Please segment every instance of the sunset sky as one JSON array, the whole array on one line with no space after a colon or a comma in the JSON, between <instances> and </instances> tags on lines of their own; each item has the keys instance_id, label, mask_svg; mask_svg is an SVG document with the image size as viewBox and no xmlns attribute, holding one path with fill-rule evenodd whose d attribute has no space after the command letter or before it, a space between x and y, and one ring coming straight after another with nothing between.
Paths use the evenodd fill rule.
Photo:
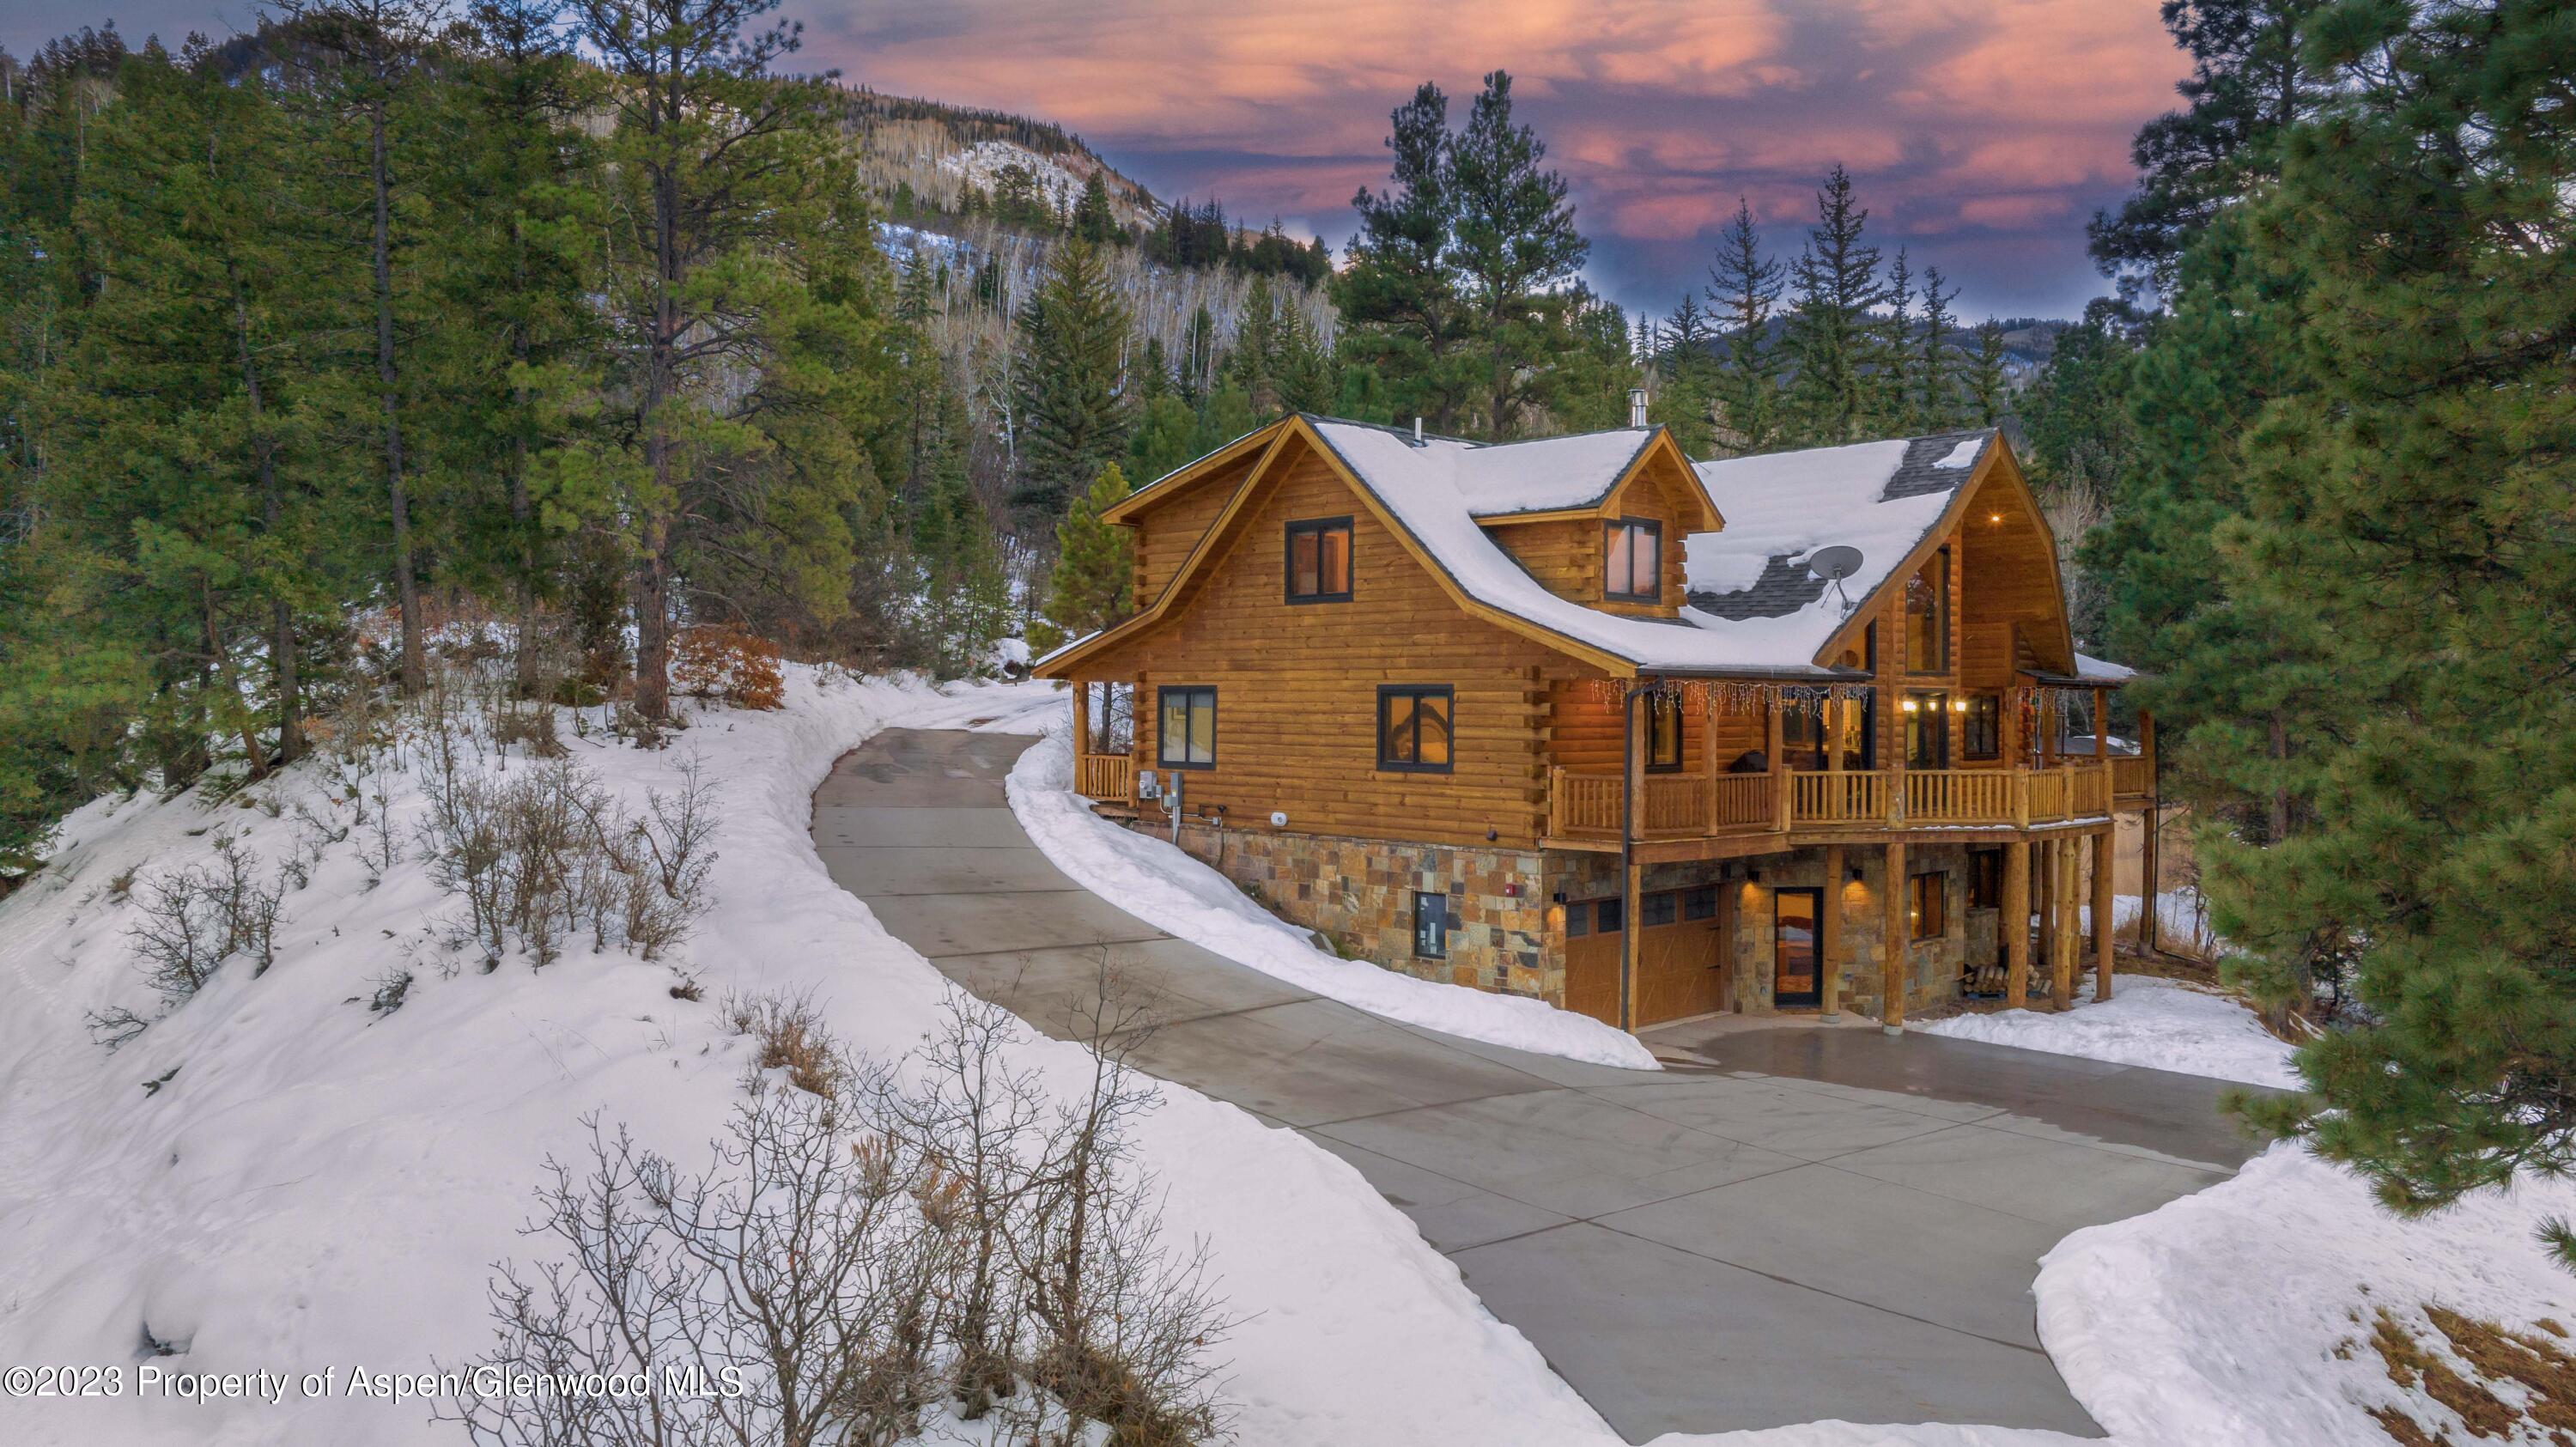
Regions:
<instances>
[{"instance_id":1,"label":"sunset sky","mask_svg":"<svg viewBox=\"0 0 2576 1447\"><path fill-rule=\"evenodd\" d=\"M1257 6L1172 0L789 0L784 10L808 26L803 63L885 91L1016 111L1065 124L1160 196L1215 195L1250 224L1278 215L1296 232L1347 241L1353 188L1382 183L1387 112L1427 78L1451 93L1455 120L1486 69L1510 70L1520 107L1571 181L1596 286L1629 306L1666 312L1684 288L1702 285L1710 239L1744 194L1781 252L1793 251L1812 210L1815 178L1837 160L1851 169L1879 240L1940 266L1963 285L1963 315L2072 315L2103 286L2083 252L2085 219L2129 189L2128 142L2139 123L2172 106L2186 62L2158 25L2156 0L1282 0ZM246 26L252 6L198 0L15 0L0 17L0 43L23 56L50 35L114 15L130 37Z\"/></svg>"}]
</instances>

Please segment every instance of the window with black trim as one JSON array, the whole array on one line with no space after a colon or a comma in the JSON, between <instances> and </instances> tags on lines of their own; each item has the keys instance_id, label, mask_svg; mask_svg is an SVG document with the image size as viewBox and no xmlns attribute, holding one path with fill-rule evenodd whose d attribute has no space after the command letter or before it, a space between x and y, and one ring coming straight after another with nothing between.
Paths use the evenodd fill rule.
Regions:
<instances>
[{"instance_id":1,"label":"window with black trim","mask_svg":"<svg viewBox=\"0 0 2576 1447\"><path fill-rule=\"evenodd\" d=\"M1835 712L1831 700L1822 697L1786 698L1781 702L1783 767L1804 771L1821 771L1830 768L1832 748L1840 746L1844 768L1864 771L1874 768L1875 740L1875 692L1842 703L1839 741L1830 738L1828 720Z\"/></svg>"},{"instance_id":2,"label":"window with black trim","mask_svg":"<svg viewBox=\"0 0 2576 1447\"><path fill-rule=\"evenodd\" d=\"M1660 603L1662 594L1661 527L1657 520L1624 518L1605 524L1606 550L1605 596L1612 601Z\"/></svg>"},{"instance_id":3,"label":"window with black trim","mask_svg":"<svg viewBox=\"0 0 2576 1447\"><path fill-rule=\"evenodd\" d=\"M1578 901L1566 906L1566 934L1568 938L1584 937L1590 933L1591 903Z\"/></svg>"},{"instance_id":4,"label":"window with black trim","mask_svg":"<svg viewBox=\"0 0 2576 1447\"><path fill-rule=\"evenodd\" d=\"M1174 769L1203 769L1215 766L1216 688L1201 686L1163 687L1158 690L1157 764Z\"/></svg>"},{"instance_id":5,"label":"window with black trim","mask_svg":"<svg viewBox=\"0 0 2576 1447\"><path fill-rule=\"evenodd\" d=\"M1452 770L1453 689L1449 686L1382 685L1378 690L1377 713L1378 769L1391 771L1445 773Z\"/></svg>"},{"instance_id":6,"label":"window with black trim","mask_svg":"<svg viewBox=\"0 0 2576 1447\"><path fill-rule=\"evenodd\" d=\"M2000 734L2001 698L1995 692L1968 694L1962 716L1961 745L1963 757L1974 760L1990 760L2001 756Z\"/></svg>"},{"instance_id":7,"label":"window with black trim","mask_svg":"<svg viewBox=\"0 0 2576 1447\"><path fill-rule=\"evenodd\" d=\"M1712 885L1691 888L1682 893L1682 916L1687 922L1713 919L1717 910L1717 887Z\"/></svg>"},{"instance_id":8,"label":"window with black trim","mask_svg":"<svg viewBox=\"0 0 2576 1447\"><path fill-rule=\"evenodd\" d=\"M1683 737L1682 700L1679 694L1658 691L1647 695L1647 738L1646 765L1651 771L1679 771L1683 762Z\"/></svg>"},{"instance_id":9,"label":"window with black trim","mask_svg":"<svg viewBox=\"0 0 2576 1447\"><path fill-rule=\"evenodd\" d=\"M2002 850L1982 849L1969 852L1968 908L2000 908L2002 901L2003 856Z\"/></svg>"},{"instance_id":10,"label":"window with black trim","mask_svg":"<svg viewBox=\"0 0 2576 1447\"><path fill-rule=\"evenodd\" d=\"M1593 902L1595 917L1595 932L1599 934L1620 933L1624 927L1624 900L1617 898L1606 898Z\"/></svg>"},{"instance_id":11,"label":"window with black trim","mask_svg":"<svg viewBox=\"0 0 2576 1447\"><path fill-rule=\"evenodd\" d=\"M1907 582L1905 600L1905 630L1906 670L1914 674L1942 674L1949 671L1949 592L1951 554L1947 546L1937 550Z\"/></svg>"},{"instance_id":12,"label":"window with black trim","mask_svg":"<svg viewBox=\"0 0 2576 1447\"><path fill-rule=\"evenodd\" d=\"M1353 595L1352 560L1353 518L1346 517L1293 521L1286 525L1286 602L1294 604L1350 601Z\"/></svg>"},{"instance_id":13,"label":"window with black trim","mask_svg":"<svg viewBox=\"0 0 2576 1447\"><path fill-rule=\"evenodd\" d=\"M1913 874L1908 881L1909 938L1913 941L1936 940L1946 934L1947 872Z\"/></svg>"},{"instance_id":14,"label":"window with black trim","mask_svg":"<svg viewBox=\"0 0 2576 1447\"><path fill-rule=\"evenodd\" d=\"M1666 891L1645 895L1641 901L1641 922L1644 927L1652 928L1672 925L1677 919L1678 896L1675 892Z\"/></svg>"},{"instance_id":15,"label":"window with black trim","mask_svg":"<svg viewBox=\"0 0 2576 1447\"><path fill-rule=\"evenodd\" d=\"M1450 896L1445 893L1418 891L1414 895L1414 955L1423 958L1445 958L1450 924Z\"/></svg>"}]
</instances>

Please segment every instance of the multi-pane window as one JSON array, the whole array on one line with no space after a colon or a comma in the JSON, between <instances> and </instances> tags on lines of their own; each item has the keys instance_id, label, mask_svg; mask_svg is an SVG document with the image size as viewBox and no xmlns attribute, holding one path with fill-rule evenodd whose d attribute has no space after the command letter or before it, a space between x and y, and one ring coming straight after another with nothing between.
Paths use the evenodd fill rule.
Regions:
<instances>
[{"instance_id":1,"label":"multi-pane window","mask_svg":"<svg viewBox=\"0 0 2576 1447\"><path fill-rule=\"evenodd\" d=\"M1674 923L1677 917L1678 897L1675 892L1666 891L1646 895L1641 900L1641 924L1648 928L1668 926Z\"/></svg>"},{"instance_id":2,"label":"multi-pane window","mask_svg":"<svg viewBox=\"0 0 2576 1447\"><path fill-rule=\"evenodd\" d=\"M1158 764L1167 768L1213 768L1215 761L1216 693L1214 687L1190 686L1186 687L1164 687L1159 690Z\"/></svg>"},{"instance_id":3,"label":"multi-pane window","mask_svg":"<svg viewBox=\"0 0 2576 1447\"><path fill-rule=\"evenodd\" d=\"M1983 760L1999 758L2001 754L2000 727L2002 708L2000 695L1988 692L1969 695L1965 700L1961 731L1961 748L1965 758Z\"/></svg>"},{"instance_id":4,"label":"multi-pane window","mask_svg":"<svg viewBox=\"0 0 2576 1447\"><path fill-rule=\"evenodd\" d=\"M1587 900L1568 904L1565 909L1566 931L1567 938L1585 937L1590 933L1591 905Z\"/></svg>"},{"instance_id":5,"label":"multi-pane window","mask_svg":"<svg viewBox=\"0 0 2576 1447\"><path fill-rule=\"evenodd\" d=\"M1906 766L1911 769L1943 769L1948 767L1948 728L1949 696L1946 692L1919 691L1906 693L1903 703L1906 746Z\"/></svg>"},{"instance_id":6,"label":"multi-pane window","mask_svg":"<svg viewBox=\"0 0 2576 1447\"><path fill-rule=\"evenodd\" d=\"M1341 517L1292 522L1286 527L1286 601L1290 603L1342 602L1352 599L1352 518Z\"/></svg>"},{"instance_id":7,"label":"multi-pane window","mask_svg":"<svg viewBox=\"0 0 2576 1447\"><path fill-rule=\"evenodd\" d=\"M1647 695L1647 738L1646 765L1651 770L1677 770L1682 767L1683 743L1682 698L1677 694L1658 691Z\"/></svg>"},{"instance_id":8,"label":"multi-pane window","mask_svg":"<svg viewBox=\"0 0 2576 1447\"><path fill-rule=\"evenodd\" d=\"M1417 891L1414 895L1414 953L1417 957L1438 959L1446 957L1451 905L1450 896L1444 893Z\"/></svg>"},{"instance_id":9,"label":"multi-pane window","mask_svg":"<svg viewBox=\"0 0 2576 1447\"><path fill-rule=\"evenodd\" d=\"M1937 550L1908 582L1905 595L1906 671L1917 674L1941 674L1949 671L1949 603L1950 551L1947 547Z\"/></svg>"},{"instance_id":10,"label":"multi-pane window","mask_svg":"<svg viewBox=\"0 0 2576 1447\"><path fill-rule=\"evenodd\" d=\"M1624 900L1617 898L1606 898L1594 902L1595 932L1602 934L1620 933L1624 928Z\"/></svg>"},{"instance_id":11,"label":"multi-pane window","mask_svg":"<svg viewBox=\"0 0 2576 1447\"><path fill-rule=\"evenodd\" d=\"M1625 518L1606 524L1606 557L1605 596L1615 601L1660 602L1662 594L1662 570L1659 521Z\"/></svg>"},{"instance_id":12,"label":"multi-pane window","mask_svg":"<svg viewBox=\"0 0 2576 1447\"><path fill-rule=\"evenodd\" d=\"M1452 724L1453 690L1448 686L1389 685L1379 688L1377 713L1378 767L1384 771L1447 772L1453 767Z\"/></svg>"},{"instance_id":13,"label":"multi-pane window","mask_svg":"<svg viewBox=\"0 0 2576 1447\"><path fill-rule=\"evenodd\" d=\"M1717 910L1717 888L1713 885L1691 888L1682 893L1682 915L1685 920L1694 921L1713 919Z\"/></svg>"},{"instance_id":14,"label":"multi-pane window","mask_svg":"<svg viewBox=\"0 0 2576 1447\"><path fill-rule=\"evenodd\" d=\"M1875 694L1865 694L1858 698L1842 700L1839 708L1829 699L1785 700L1782 704L1782 743L1785 767L1801 770L1824 770L1831 767L1833 749L1840 748L1843 768L1863 771L1874 767ZM1838 729L1830 721L1839 716Z\"/></svg>"},{"instance_id":15,"label":"multi-pane window","mask_svg":"<svg viewBox=\"0 0 2576 1447\"><path fill-rule=\"evenodd\" d=\"M1946 934L1947 873L1939 872L1912 875L1908 881L1909 938L1914 941L1937 940Z\"/></svg>"}]
</instances>

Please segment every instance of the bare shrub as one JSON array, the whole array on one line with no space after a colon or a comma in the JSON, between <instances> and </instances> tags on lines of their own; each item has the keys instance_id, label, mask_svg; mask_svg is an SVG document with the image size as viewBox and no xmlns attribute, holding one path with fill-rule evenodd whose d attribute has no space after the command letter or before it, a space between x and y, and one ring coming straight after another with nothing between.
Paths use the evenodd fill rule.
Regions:
<instances>
[{"instance_id":1,"label":"bare shrub","mask_svg":"<svg viewBox=\"0 0 2576 1447\"><path fill-rule=\"evenodd\" d=\"M480 948L487 965L495 965L515 948L526 950L540 968L559 958L566 939L587 925L595 948L626 947L651 960L684 937L710 904L708 839L717 825L717 812L703 779L690 768L679 796L650 795L644 817L632 816L590 775L568 759L550 759L506 775L465 769L431 772L424 781L431 808L418 829L433 880L466 903L450 942Z\"/></svg>"},{"instance_id":2,"label":"bare shrub","mask_svg":"<svg viewBox=\"0 0 2576 1447\"><path fill-rule=\"evenodd\" d=\"M759 1044L758 1067L708 1170L692 1176L593 1121L590 1157L578 1170L554 1162L529 1234L553 1237L565 1255L531 1275L506 1266L491 1289L498 1342L481 1361L509 1373L650 1373L654 1384L706 1382L712 1395L468 1397L460 1414L475 1441L495 1444L740 1442L892 1444L922 1430L932 1404L952 1396L969 1418L993 1418L992 1441L1190 1447L1224 1438L1208 1353L1231 1326L1205 1278L1203 1249L1173 1250L1160 1230L1160 1195L1134 1162L1128 1129L1155 1095L1114 1050L1101 1056L1085 1097L1055 1105L1001 1057L1021 1033L1007 1013L959 995L906 1069L852 1057L828 1035L808 998L737 996L724 1002L727 1021ZM1097 1042L1126 1039L1134 1018L1104 1008L1094 1019Z\"/></svg>"},{"instance_id":3,"label":"bare shrub","mask_svg":"<svg viewBox=\"0 0 2576 1447\"><path fill-rule=\"evenodd\" d=\"M147 979L168 1006L179 1004L197 992L227 960L243 954L255 961L254 976L274 964L274 933L282 915L283 875L264 884L256 877L257 860L230 835L217 835L215 864L182 868L158 876L142 888L140 917L127 930L143 959Z\"/></svg>"}]
</instances>

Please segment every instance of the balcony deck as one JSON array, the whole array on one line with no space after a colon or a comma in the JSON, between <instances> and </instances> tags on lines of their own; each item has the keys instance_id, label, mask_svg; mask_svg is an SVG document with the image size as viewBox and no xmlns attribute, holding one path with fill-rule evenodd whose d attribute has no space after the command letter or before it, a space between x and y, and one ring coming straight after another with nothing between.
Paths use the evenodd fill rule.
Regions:
<instances>
[{"instance_id":1,"label":"balcony deck","mask_svg":"<svg viewBox=\"0 0 2576 1447\"><path fill-rule=\"evenodd\" d=\"M2107 818L2129 781L2144 795L2143 759L2068 759L2055 767L1738 774L1650 773L1646 776L1636 838L1653 845L1742 840L1769 850L1803 838L1876 837L1929 830L1982 832L2044 829ZM1614 771L1551 769L1547 843L1574 848L1616 847L1621 834L1620 775ZM2121 778L2123 763L2135 765L2127 782Z\"/></svg>"}]
</instances>

